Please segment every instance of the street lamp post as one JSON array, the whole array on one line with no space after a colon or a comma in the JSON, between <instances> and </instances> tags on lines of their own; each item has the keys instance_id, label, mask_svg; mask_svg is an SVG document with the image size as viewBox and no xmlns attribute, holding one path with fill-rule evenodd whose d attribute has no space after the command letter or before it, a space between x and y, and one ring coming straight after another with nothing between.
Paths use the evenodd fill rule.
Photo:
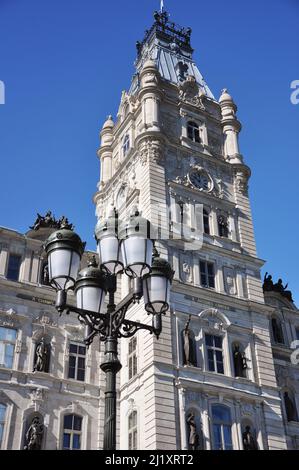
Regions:
<instances>
[{"instance_id":1,"label":"street lamp post","mask_svg":"<svg viewBox=\"0 0 299 470\"><path fill-rule=\"evenodd\" d=\"M139 329L147 330L158 338L162 330L162 315L166 313L169 307L170 287L174 273L169 263L160 257L150 238L150 223L135 210L126 222L120 222L117 212L113 210L105 221L99 221L95 233L98 247L99 267L94 257L87 267L79 272L80 260L86 246L68 224L50 235L45 244L45 249L48 259L49 283L57 291L56 308L60 314L73 312L78 314L78 320L87 326L87 336L84 342L89 346L97 335L105 343L104 361L100 366L106 376L104 442L104 450L116 450L116 376L122 366L118 358L118 338L134 336ZM145 310L152 316L152 324L148 325L126 319L126 312L134 304L144 297ZM117 275L125 275L133 279L133 289L119 304L115 306L115 294L117 290ZM68 290L74 290L76 297L76 307L67 303L67 294ZM109 296L106 313L103 313L105 297Z\"/></svg>"}]
</instances>

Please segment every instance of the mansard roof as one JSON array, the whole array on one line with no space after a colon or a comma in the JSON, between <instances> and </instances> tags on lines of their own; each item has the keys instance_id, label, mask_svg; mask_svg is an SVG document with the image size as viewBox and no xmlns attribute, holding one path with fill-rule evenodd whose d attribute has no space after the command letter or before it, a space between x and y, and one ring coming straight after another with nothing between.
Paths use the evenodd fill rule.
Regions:
<instances>
[{"instance_id":1,"label":"mansard roof","mask_svg":"<svg viewBox=\"0 0 299 470\"><path fill-rule=\"evenodd\" d=\"M215 99L211 91L205 82L203 77L193 59L193 50L191 46L191 28L183 28L170 21L168 12L154 12L154 23L150 30L146 30L144 40L136 43L137 49L137 58L135 64L137 71L133 78L130 94L134 94L139 89L139 74L145 62L149 59L154 60L162 78L169 82L178 85L185 81L188 75L193 76L205 95L213 99Z\"/></svg>"}]
</instances>

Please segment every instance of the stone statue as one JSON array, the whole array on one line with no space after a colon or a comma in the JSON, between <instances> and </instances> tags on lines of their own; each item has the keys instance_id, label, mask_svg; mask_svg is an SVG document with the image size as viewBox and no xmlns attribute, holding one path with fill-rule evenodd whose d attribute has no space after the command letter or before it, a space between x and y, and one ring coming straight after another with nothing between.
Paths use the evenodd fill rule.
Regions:
<instances>
[{"instance_id":1,"label":"stone statue","mask_svg":"<svg viewBox=\"0 0 299 470\"><path fill-rule=\"evenodd\" d=\"M274 291L279 293L283 296L287 298L289 301L293 302L292 295L291 291L287 290L288 285L287 283L284 287L282 279L279 279L277 283L275 285L274 283L273 289Z\"/></svg>"},{"instance_id":2,"label":"stone statue","mask_svg":"<svg viewBox=\"0 0 299 470\"><path fill-rule=\"evenodd\" d=\"M290 421L297 421L297 414L295 406L293 401L290 397L287 391L284 394L285 410L286 408L287 420Z\"/></svg>"},{"instance_id":3,"label":"stone statue","mask_svg":"<svg viewBox=\"0 0 299 470\"><path fill-rule=\"evenodd\" d=\"M46 264L43 269L43 281L44 285L49 285L49 273L48 264Z\"/></svg>"},{"instance_id":4,"label":"stone statue","mask_svg":"<svg viewBox=\"0 0 299 470\"><path fill-rule=\"evenodd\" d=\"M255 438L252 434L250 430L250 426L248 424L245 428L245 430L242 435L243 445L244 450L258 450L258 446L257 442Z\"/></svg>"},{"instance_id":5,"label":"stone statue","mask_svg":"<svg viewBox=\"0 0 299 470\"><path fill-rule=\"evenodd\" d=\"M191 319L191 315L190 315L188 320L183 331L183 339L184 359L184 365L190 366L191 365L196 367L195 350L194 352L193 341L191 335L191 330L190 332L189 326Z\"/></svg>"},{"instance_id":6,"label":"stone statue","mask_svg":"<svg viewBox=\"0 0 299 470\"><path fill-rule=\"evenodd\" d=\"M188 439L189 449L192 450L198 450L199 444L199 436L197 432L194 414L192 413L191 412L187 419L187 423L189 426L189 441Z\"/></svg>"},{"instance_id":7,"label":"stone statue","mask_svg":"<svg viewBox=\"0 0 299 470\"><path fill-rule=\"evenodd\" d=\"M284 287L282 279L279 279L277 283L275 283L274 285L271 274L269 276L267 271L264 278L263 289L263 291L272 291L276 292L280 294L291 302L293 302L292 293L290 290L287 290L288 285L287 283Z\"/></svg>"},{"instance_id":8,"label":"stone statue","mask_svg":"<svg viewBox=\"0 0 299 470\"><path fill-rule=\"evenodd\" d=\"M237 377L245 377L245 371L247 368L247 361L244 353L240 351L240 349L239 345L235 345L233 356L234 363L235 375Z\"/></svg>"},{"instance_id":9,"label":"stone statue","mask_svg":"<svg viewBox=\"0 0 299 470\"><path fill-rule=\"evenodd\" d=\"M64 216L62 216L58 221L59 228L61 229L65 229L72 230L74 229L74 225L69 223L68 218Z\"/></svg>"},{"instance_id":10,"label":"stone statue","mask_svg":"<svg viewBox=\"0 0 299 470\"><path fill-rule=\"evenodd\" d=\"M38 344L36 348L35 356L34 371L45 372L46 372L46 370L48 359L48 348L43 337L41 340Z\"/></svg>"},{"instance_id":11,"label":"stone statue","mask_svg":"<svg viewBox=\"0 0 299 470\"><path fill-rule=\"evenodd\" d=\"M36 418L33 418L32 422L26 434L26 445L24 446L24 450L39 450L41 449L42 441L44 430L44 426L39 417L34 417Z\"/></svg>"},{"instance_id":12,"label":"stone statue","mask_svg":"<svg viewBox=\"0 0 299 470\"><path fill-rule=\"evenodd\" d=\"M266 291L273 291L273 286L274 286L273 282L272 277L270 274L269 276L267 271L264 277L263 290Z\"/></svg>"}]
</instances>

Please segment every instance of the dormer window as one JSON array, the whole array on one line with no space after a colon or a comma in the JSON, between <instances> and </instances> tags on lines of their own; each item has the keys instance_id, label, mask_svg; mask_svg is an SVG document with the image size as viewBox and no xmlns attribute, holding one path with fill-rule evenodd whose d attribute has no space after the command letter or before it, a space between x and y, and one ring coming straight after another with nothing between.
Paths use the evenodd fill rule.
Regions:
<instances>
[{"instance_id":1,"label":"dormer window","mask_svg":"<svg viewBox=\"0 0 299 470\"><path fill-rule=\"evenodd\" d=\"M123 144L123 156L125 157L127 154L129 150L130 146L130 138L128 134L124 137Z\"/></svg>"},{"instance_id":2,"label":"dormer window","mask_svg":"<svg viewBox=\"0 0 299 470\"><path fill-rule=\"evenodd\" d=\"M201 142L199 130L199 127L195 122L189 121L187 125L187 132L188 138L194 142L199 143Z\"/></svg>"}]
</instances>

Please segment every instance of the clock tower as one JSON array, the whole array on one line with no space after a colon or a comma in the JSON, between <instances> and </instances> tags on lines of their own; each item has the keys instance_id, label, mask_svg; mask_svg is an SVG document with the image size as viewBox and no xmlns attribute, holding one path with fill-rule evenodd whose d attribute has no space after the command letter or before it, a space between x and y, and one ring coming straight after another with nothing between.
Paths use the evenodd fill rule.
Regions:
<instances>
[{"instance_id":1,"label":"clock tower","mask_svg":"<svg viewBox=\"0 0 299 470\"><path fill-rule=\"evenodd\" d=\"M279 392L276 380L270 340L269 323L270 307L265 305L260 275L263 262L257 256L247 184L251 173L240 151L238 138L241 128L237 115L237 107L228 91L224 88L219 100L215 98L194 61L190 28L183 28L170 21L168 12L155 12L153 25L137 45L136 70L129 91L123 91L116 119L108 117L101 131L101 144L98 154L101 164L101 178L94 199L98 218L106 218L112 206L117 208L121 220L137 206L144 217L150 220L155 230L156 245L161 255L169 260L175 270L170 310L163 319L163 330L159 340L143 330L130 340L121 340L120 358L123 366L119 378L119 449L243 449L249 441L260 449L284 449L286 445ZM140 303L129 311L128 318L136 321L151 322ZM123 280L120 287L123 297L130 288Z\"/></svg>"}]
</instances>

